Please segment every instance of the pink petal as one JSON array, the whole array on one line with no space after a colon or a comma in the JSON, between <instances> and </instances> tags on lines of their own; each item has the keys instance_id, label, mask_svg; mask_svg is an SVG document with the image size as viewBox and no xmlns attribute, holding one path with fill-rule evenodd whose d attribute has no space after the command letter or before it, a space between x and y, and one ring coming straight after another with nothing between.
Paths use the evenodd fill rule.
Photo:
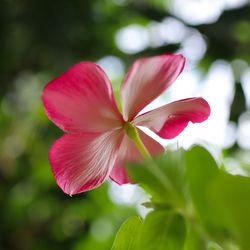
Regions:
<instances>
[{"instance_id":1,"label":"pink petal","mask_svg":"<svg viewBox=\"0 0 250 250\"><path fill-rule=\"evenodd\" d=\"M154 110L150 111L135 118L133 122L136 126L143 126L147 127L153 131L161 137L167 139L171 139L175 137L182 132L189 122L195 123L199 123L205 121L209 117L210 113L210 109L209 105L203 98L199 97L200 98L190 98L181 100L165 105Z\"/></svg>"},{"instance_id":2,"label":"pink petal","mask_svg":"<svg viewBox=\"0 0 250 250\"><path fill-rule=\"evenodd\" d=\"M111 85L109 80L101 68L96 64L89 62L82 62L73 66L67 71L57 78L46 85L43 91L42 98L45 109L48 116L58 127L67 132L80 132L84 131L99 132L106 131L122 124L122 118L115 103Z\"/></svg>"},{"instance_id":3,"label":"pink petal","mask_svg":"<svg viewBox=\"0 0 250 250\"><path fill-rule=\"evenodd\" d=\"M99 133L66 134L56 141L52 146L49 153L49 158L53 174L60 188L66 193L71 195L83 192L97 187L101 185L109 175L111 170L114 165L122 138L121 131L117 130L115 131Z\"/></svg>"},{"instance_id":4,"label":"pink petal","mask_svg":"<svg viewBox=\"0 0 250 250\"><path fill-rule=\"evenodd\" d=\"M129 70L122 84L120 92L121 98L121 102L123 109L123 116L125 121L131 121L145 106L151 102L161 94L165 89L169 87L178 76L181 72L183 68L185 63L185 58L181 55L174 55L166 54L164 55L147 58L140 59L135 62Z\"/></svg>"},{"instance_id":5,"label":"pink petal","mask_svg":"<svg viewBox=\"0 0 250 250\"><path fill-rule=\"evenodd\" d=\"M134 144L128 136L124 134L124 135L119 152L118 158L117 159L115 165L110 174L110 178L117 183L121 185L122 184L131 183L127 175L124 165L127 163L133 162L137 162L143 160L143 159L140 153ZM138 128L138 132L140 136L141 139L148 150L151 154L153 156L164 152L164 149L161 144L160 144L156 141L147 135L142 131Z\"/></svg>"}]
</instances>

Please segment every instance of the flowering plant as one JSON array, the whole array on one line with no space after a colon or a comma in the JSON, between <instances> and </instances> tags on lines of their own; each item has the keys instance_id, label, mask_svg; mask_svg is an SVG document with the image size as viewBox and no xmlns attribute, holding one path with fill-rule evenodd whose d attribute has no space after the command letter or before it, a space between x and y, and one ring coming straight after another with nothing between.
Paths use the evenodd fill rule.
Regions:
<instances>
[{"instance_id":1,"label":"flowering plant","mask_svg":"<svg viewBox=\"0 0 250 250\"><path fill-rule=\"evenodd\" d=\"M195 123L202 122L207 119L210 113L210 108L207 102L201 97L185 99L170 103L143 114L138 113L156 98L173 83L183 69L186 59L181 55L165 54L163 55L140 59L134 62L123 80L120 90L122 112L119 111L115 101L110 81L102 69L93 62L82 62L73 66L67 71L47 84L43 90L42 99L47 116L60 128L67 133L53 143L49 152L49 159L53 174L60 188L66 193L71 195L83 192L98 187L109 177L118 184L122 184L130 182L123 165L128 162L140 161L143 157L147 157L158 154L164 151L163 147L155 140L141 130L139 126L147 127L162 138L169 139L174 138L186 127L189 122Z\"/></svg>"}]
</instances>

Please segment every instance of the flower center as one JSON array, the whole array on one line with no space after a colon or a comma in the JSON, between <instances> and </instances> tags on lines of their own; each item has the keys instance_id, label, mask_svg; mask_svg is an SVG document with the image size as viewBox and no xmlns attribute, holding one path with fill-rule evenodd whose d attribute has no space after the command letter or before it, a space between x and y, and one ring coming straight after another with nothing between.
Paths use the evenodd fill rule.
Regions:
<instances>
[{"instance_id":1,"label":"flower center","mask_svg":"<svg viewBox=\"0 0 250 250\"><path fill-rule=\"evenodd\" d=\"M123 127L125 131L125 132L129 138L130 138L141 154L141 156L145 159L151 158L151 156L147 149L143 143L139 135L137 128L129 122L125 122Z\"/></svg>"},{"instance_id":2,"label":"flower center","mask_svg":"<svg viewBox=\"0 0 250 250\"><path fill-rule=\"evenodd\" d=\"M136 127L134 127L131 123L127 121L127 122L124 123L124 129L129 138L133 140L135 137L136 139L137 133Z\"/></svg>"}]
</instances>

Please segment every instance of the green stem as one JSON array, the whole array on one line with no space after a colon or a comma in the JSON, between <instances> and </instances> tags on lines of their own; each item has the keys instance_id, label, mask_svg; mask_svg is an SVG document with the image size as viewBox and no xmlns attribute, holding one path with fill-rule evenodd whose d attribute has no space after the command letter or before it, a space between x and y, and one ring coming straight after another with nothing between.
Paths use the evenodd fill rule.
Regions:
<instances>
[{"instance_id":1,"label":"green stem","mask_svg":"<svg viewBox=\"0 0 250 250\"><path fill-rule=\"evenodd\" d=\"M136 146L139 151L145 160L146 159L150 159L152 158L151 155L145 146L140 137L138 133L138 131L131 123L127 122L124 127L125 127L125 130L128 136L133 142Z\"/></svg>"},{"instance_id":2,"label":"green stem","mask_svg":"<svg viewBox=\"0 0 250 250\"><path fill-rule=\"evenodd\" d=\"M127 122L126 122L124 126L126 133L136 146L139 151L145 160L147 160L151 159L154 166L153 168L145 164L149 172L150 172L160 181L163 186L168 192L172 199L172 201L176 206L176 208L180 207L180 199L174 194L178 194L177 193L174 187L171 182L167 177L161 170L157 164L153 160L151 155L145 146L140 137L138 133L138 131L131 123Z\"/></svg>"}]
</instances>

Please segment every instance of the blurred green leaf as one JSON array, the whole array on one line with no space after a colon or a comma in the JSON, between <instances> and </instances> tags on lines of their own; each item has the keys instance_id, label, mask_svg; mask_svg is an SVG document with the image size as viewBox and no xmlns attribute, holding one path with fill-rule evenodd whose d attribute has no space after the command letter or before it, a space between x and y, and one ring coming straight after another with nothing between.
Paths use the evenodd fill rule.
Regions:
<instances>
[{"instance_id":1,"label":"blurred green leaf","mask_svg":"<svg viewBox=\"0 0 250 250\"><path fill-rule=\"evenodd\" d=\"M131 217L123 223L116 236L112 250L137 250L141 249L148 250L154 250L152 249L163 250L167 249L170 250L178 250L183 249L185 238L186 231L184 218L180 214L164 210L157 210L159 211L154 211L147 215L147 216L143 222L136 216Z\"/></svg>"},{"instance_id":2,"label":"blurred green leaf","mask_svg":"<svg viewBox=\"0 0 250 250\"><path fill-rule=\"evenodd\" d=\"M141 219L137 216L132 216L123 223L118 232L115 239L114 243L112 247L112 250L138 250L138 238L140 230L142 223Z\"/></svg>"},{"instance_id":3,"label":"blurred green leaf","mask_svg":"<svg viewBox=\"0 0 250 250\"><path fill-rule=\"evenodd\" d=\"M188 224L187 222L187 232L185 242L184 250L207 250L206 246L206 242L205 241L201 236L195 227L195 225L193 225L190 223Z\"/></svg>"},{"instance_id":4,"label":"blurred green leaf","mask_svg":"<svg viewBox=\"0 0 250 250\"><path fill-rule=\"evenodd\" d=\"M250 178L242 176L234 176L227 173L217 167L216 163L210 154L204 149L200 147L195 147L186 153L187 173L187 179L189 183L190 192L197 214L197 216L205 226L210 235L222 243L228 240L233 239L240 245L242 250L246 250L249 249L250 243L250 218L248 214L250 210L250 201L248 198L250 194Z\"/></svg>"},{"instance_id":5,"label":"blurred green leaf","mask_svg":"<svg viewBox=\"0 0 250 250\"><path fill-rule=\"evenodd\" d=\"M159 157L152 160L149 160L143 163L134 164L127 167L129 173L132 179L141 184L142 187L149 192L152 196L152 200L156 206L175 207L182 208L185 204L185 181L184 181L183 156L184 150L179 150L178 152L174 152L170 151L165 155Z\"/></svg>"},{"instance_id":6,"label":"blurred green leaf","mask_svg":"<svg viewBox=\"0 0 250 250\"><path fill-rule=\"evenodd\" d=\"M242 176L234 176L224 171L224 169L220 168L211 154L206 149L199 146L196 146L187 151L181 150L173 151L169 151L164 155L153 160L138 164L128 166L129 172L133 180L138 181L142 187L149 192L152 196L151 202L146 203L147 207L153 208L154 212L150 213L143 222L140 237L141 249L164 249L165 232L164 228L169 228L172 223L176 223L176 227L180 232L175 231L176 235L182 236L185 241L185 248L176 248L188 250L195 249L227 249L229 245L233 249L237 249L237 244L244 250L248 249L250 244L250 219L248 215L250 208L250 202L248 198L250 194L250 178ZM180 222L174 222L177 210L182 216L183 224ZM167 249L174 249L175 239L172 246L172 242ZM185 229L184 219L186 220L187 226L187 234L184 233ZM177 242L183 242L180 238Z\"/></svg>"},{"instance_id":7,"label":"blurred green leaf","mask_svg":"<svg viewBox=\"0 0 250 250\"><path fill-rule=\"evenodd\" d=\"M193 203L197 213L197 218L212 232L218 228L217 221L218 220L211 211L212 209L211 205L208 201L208 193L211 187L211 181L219 175L219 170L215 161L208 151L200 147L197 146L186 152L185 156L186 162L185 161L186 167L186 180L188 184L189 192Z\"/></svg>"},{"instance_id":8,"label":"blurred green leaf","mask_svg":"<svg viewBox=\"0 0 250 250\"><path fill-rule=\"evenodd\" d=\"M242 248L246 250L249 249L250 243L250 217L248 216L250 209L250 202L249 198L250 194L250 180L248 177L238 176L232 176L227 174L223 174L218 178L215 179L210 188L209 193L209 200L212 205L213 210L211 211L216 211L216 215L219 220L217 220L217 223L223 223L225 227L229 232L236 240Z\"/></svg>"},{"instance_id":9,"label":"blurred green leaf","mask_svg":"<svg viewBox=\"0 0 250 250\"><path fill-rule=\"evenodd\" d=\"M171 211L161 210L157 210L159 211L154 211L149 214L148 215L143 223L140 236L140 249L149 250L155 250L153 249L162 250L179 250L183 249L185 238L186 230L185 225L185 221L181 215Z\"/></svg>"}]
</instances>

